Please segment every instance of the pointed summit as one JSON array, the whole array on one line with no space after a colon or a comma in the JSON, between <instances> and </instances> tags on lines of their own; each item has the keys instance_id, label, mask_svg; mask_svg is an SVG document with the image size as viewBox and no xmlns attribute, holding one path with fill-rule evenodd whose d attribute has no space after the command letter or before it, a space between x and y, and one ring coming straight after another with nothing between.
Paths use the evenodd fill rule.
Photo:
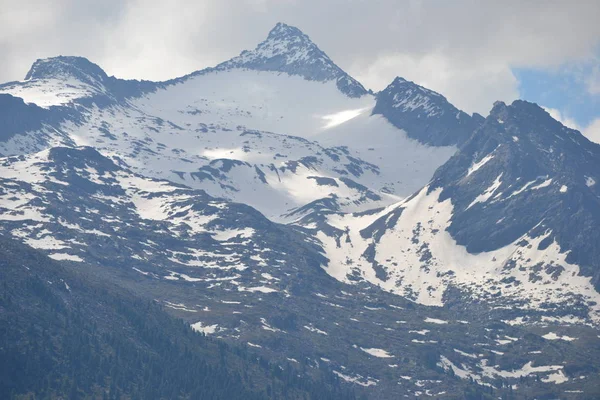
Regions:
<instances>
[{"instance_id":1,"label":"pointed summit","mask_svg":"<svg viewBox=\"0 0 600 400\"><path fill-rule=\"evenodd\" d=\"M359 97L367 93L364 87L340 68L305 34L298 28L282 23L278 23L268 34L267 39L260 43L253 51L243 51L239 56L217 66L216 69L221 70L236 68L242 68L263 71L274 71L301 76L308 80L324 82L335 80L339 90L350 97Z\"/></svg>"},{"instance_id":2,"label":"pointed summit","mask_svg":"<svg viewBox=\"0 0 600 400\"><path fill-rule=\"evenodd\" d=\"M372 114L381 114L391 123L395 126L406 131L408 136L425 144L440 146L459 145L466 141L478 126L483 122L483 118L478 115L470 116L453 105L442 95L398 76L389 86L377 94L377 102Z\"/></svg>"},{"instance_id":3,"label":"pointed summit","mask_svg":"<svg viewBox=\"0 0 600 400\"><path fill-rule=\"evenodd\" d=\"M482 132L496 136L496 140L511 143L517 138L521 145L527 142L538 148L550 149L554 148L563 150L576 151L580 148L592 147L598 149L599 147L591 142L582 134L578 131L567 127L552 117L547 111L537 104L522 100L514 100L510 106L500 101L495 102L493 107L482 128ZM587 152L581 156L586 157Z\"/></svg>"},{"instance_id":4,"label":"pointed summit","mask_svg":"<svg viewBox=\"0 0 600 400\"><path fill-rule=\"evenodd\" d=\"M275 38L288 37L293 36L304 37L310 41L307 35L306 35L299 29L293 26L280 22L278 22L273 29L269 32L268 39Z\"/></svg>"}]
</instances>

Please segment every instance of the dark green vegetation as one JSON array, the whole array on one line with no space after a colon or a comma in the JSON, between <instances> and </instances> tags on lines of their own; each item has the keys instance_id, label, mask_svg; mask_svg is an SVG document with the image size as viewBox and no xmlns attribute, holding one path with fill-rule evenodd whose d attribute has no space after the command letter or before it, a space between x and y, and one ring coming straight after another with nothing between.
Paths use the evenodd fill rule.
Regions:
<instances>
[{"instance_id":1,"label":"dark green vegetation","mask_svg":"<svg viewBox=\"0 0 600 400\"><path fill-rule=\"evenodd\" d=\"M290 366L273 365L244 348L231 346L193 331L187 324L170 316L155 302L144 300L85 272L85 268L75 270L54 261L39 252L11 240L0 238L0 399L13 399L262 399L266 398L317 399L354 398L351 392L340 388L336 378L331 375L327 381L315 382L300 377Z\"/></svg>"}]
</instances>

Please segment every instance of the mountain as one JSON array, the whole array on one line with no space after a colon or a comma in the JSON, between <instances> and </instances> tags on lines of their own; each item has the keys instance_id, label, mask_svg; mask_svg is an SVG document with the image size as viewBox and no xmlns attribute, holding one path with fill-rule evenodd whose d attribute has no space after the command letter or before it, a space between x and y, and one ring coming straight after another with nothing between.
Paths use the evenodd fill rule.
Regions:
<instances>
[{"instance_id":1,"label":"mountain","mask_svg":"<svg viewBox=\"0 0 600 400\"><path fill-rule=\"evenodd\" d=\"M486 304L451 304L441 308L425 307L361 281L348 285L329 277L321 266L326 264L319 241L292 226L274 224L250 207L213 198L200 191L136 175L90 148L56 148L33 155L2 160L2 231L47 254L54 262L13 242L3 260L16 260L3 269L10 299L24 295L19 281L33 275L39 280L19 303L23 309L7 304L26 327L29 320L45 324L65 318L61 310L56 318L45 308L32 310L32 304L61 303L46 292L58 290L62 299L77 295L78 301L68 307L79 311L68 330L50 325L57 337L73 338L77 331L87 332L83 342L93 341L94 329L105 329L116 334L127 326L142 337L126 336L145 349L147 342L169 366L171 362L159 344L168 342L163 335L179 337L168 321L159 318L156 325L146 325L144 314L165 318L157 306L186 321L193 329L229 342L234 346L244 345L277 367L289 364L307 380L325 383L336 394L336 379L351 384L359 393L378 398L393 398L397 393L418 394L425 390L459 396L483 391L479 386L494 385L485 391L504 395L503 386L519 382L524 394L555 394L555 381L566 387L582 387L593 394L593 379L576 379L580 374L598 374L590 359L599 356L589 348L598 348L594 329L587 327L524 327L490 321ZM99 385L93 363L90 369L61 389L88 391L89 385ZM69 369L83 356L79 350L66 360L61 349L56 357L66 363L65 376L73 376ZM130 371L136 355L124 353L118 370ZM148 382L144 379L132 385L117 385L120 391L130 393ZM84 316L102 315L98 328L89 328ZM174 389L172 385L147 388L152 394ZM21 349L7 359L22 359L25 350ZM122 348L121 339L112 339L109 345ZM545 340L552 335L578 340ZM265 378L276 389L280 378ZM238 370L236 364L224 367L230 373ZM113 309L112 293L121 296ZM148 312L144 301L156 304ZM530 378L534 372L544 380L540 381ZM22 388L38 387L23 381ZM183 362L171 370L181 371ZM221 359L207 354L207 359ZM168 353L177 359L184 356Z\"/></svg>"},{"instance_id":2,"label":"mountain","mask_svg":"<svg viewBox=\"0 0 600 400\"><path fill-rule=\"evenodd\" d=\"M25 81L56 79L62 80L67 79L73 79L86 84L101 91L104 85L109 79L106 73L97 65L82 57L70 57L60 56L50 59L38 59L33 65L25 77Z\"/></svg>"},{"instance_id":3,"label":"mountain","mask_svg":"<svg viewBox=\"0 0 600 400\"><path fill-rule=\"evenodd\" d=\"M37 131L41 129L44 123L50 122L51 118L58 118L59 121L62 120L62 115L57 116L48 112L34 104L27 104L20 98L12 96L8 94L0 94L0 123L2 126L1 136L0 138L4 143L19 133Z\"/></svg>"},{"instance_id":4,"label":"mountain","mask_svg":"<svg viewBox=\"0 0 600 400\"><path fill-rule=\"evenodd\" d=\"M279 23L261 44L231 60L166 82L127 81L108 76L100 67L83 58L63 56L36 61L25 81L1 84L0 171L0 232L51 257L51 264L80 275L82 284L109 286L141 310L153 303L152 315L165 311L224 346L246 347L270 364L257 373L258 387L241 378L240 393L269 391L278 398L288 383L300 397L320 382L335 395L348 388L367 398L596 398L599 369L597 232L598 212L598 146L558 123L536 105L520 101L509 105L497 103L487 118L460 111L439 94L399 78L379 94L368 91L338 67L299 29ZM95 309L84 300L85 317L96 312L136 333L136 325L123 320L111 307ZM74 280L55 268L43 276L42 283ZM142 350L161 354L158 362L171 362L161 347L151 347L135 339ZM163 331L160 323L149 325L157 334L174 335L169 322ZM223 368L234 376L245 364L240 360ZM170 399L171 385L150 388ZM292 375L311 387L289 383ZM27 308L10 307L17 314L27 314ZM55 337L73 337L62 328ZM282 385L279 372L290 367ZM33 251L21 246L14 253ZM43 318L39 309L30 318ZM14 356L24 363L23 351Z\"/></svg>"},{"instance_id":5,"label":"mountain","mask_svg":"<svg viewBox=\"0 0 600 400\"><path fill-rule=\"evenodd\" d=\"M506 308L512 319L533 321L554 318L597 324L600 315L599 302L596 228L600 210L600 198L595 184L600 165L600 146L591 142L578 132L564 127L537 105L517 100L510 106L497 102L484 123L449 161L437 170L429 184L410 198L381 211L363 215L332 214L325 217L329 225L338 228L335 235L324 237L330 261L329 273L344 281L360 278L424 304L442 305L449 301L449 289L456 288L492 305Z\"/></svg>"},{"instance_id":6,"label":"mountain","mask_svg":"<svg viewBox=\"0 0 600 400\"><path fill-rule=\"evenodd\" d=\"M372 114L381 114L396 127L407 132L410 137L422 143L437 146L462 145L479 125L483 122L484 118L480 114L469 115L450 104L444 96L402 78L397 77L389 86L377 94L377 101Z\"/></svg>"},{"instance_id":7,"label":"mountain","mask_svg":"<svg viewBox=\"0 0 600 400\"><path fill-rule=\"evenodd\" d=\"M411 194L427 182L435 170L456 151L455 147L434 147L420 144L379 116L371 113L376 99L338 67L299 29L279 23L256 48L222 64L162 83L127 81L108 76L101 68L85 59L77 57L59 57L36 61L24 81L0 85L0 91L53 110L51 115L70 113L68 117L42 124L36 135L40 138L33 143L27 127L23 126L8 140L0 144L0 153L6 155L33 153L55 146L92 146L105 154L117 156L137 173L205 190L212 195L251 205L274 220L283 221L290 212L320 199L334 199L338 208L347 211L360 211L391 204Z\"/></svg>"},{"instance_id":8,"label":"mountain","mask_svg":"<svg viewBox=\"0 0 600 400\"><path fill-rule=\"evenodd\" d=\"M33 249L3 237L0 241L0 274L3 284L0 290L0 326L2 332L0 354L0 392L5 399L35 398L66 398L73 399L106 398L182 399L193 398L238 399L294 398L345 399L354 397L352 393L339 387L333 374L328 383L296 379L292 365L280 370L255 354L247 347L231 347L206 337L166 313L160 305L117 288L109 281L81 267L75 269L59 264Z\"/></svg>"},{"instance_id":9,"label":"mountain","mask_svg":"<svg viewBox=\"0 0 600 400\"><path fill-rule=\"evenodd\" d=\"M340 68L321 50L311 41L309 37L297 28L283 23L278 23L269 33L267 39L260 43L253 51L244 51L238 56L217 66L215 70L246 69L261 71L271 71L300 76L308 80L322 82L334 81L338 89L347 96L357 98L368 94L367 90L357 81Z\"/></svg>"},{"instance_id":10,"label":"mountain","mask_svg":"<svg viewBox=\"0 0 600 400\"><path fill-rule=\"evenodd\" d=\"M277 291L285 289L286 278L271 270L275 264L298 264L299 258L318 265L321 255L292 230L275 224L249 206L213 198L202 191L137 175L121 167L92 148L55 148L25 157L4 158L0 178L2 189L0 196L2 231L20 239L32 247L48 251L50 258L115 267L119 266L160 279L205 282L207 286L221 280L239 290ZM275 277L267 285L261 271ZM243 285L234 280L243 277Z\"/></svg>"},{"instance_id":11,"label":"mountain","mask_svg":"<svg viewBox=\"0 0 600 400\"><path fill-rule=\"evenodd\" d=\"M460 213L455 213L448 231L471 252L487 251L507 245L527 232L536 229L537 236L547 236L544 246L556 241L562 249L568 249L567 262L581 265L583 275L592 277L592 283L600 289L600 265L597 261L600 254L593 244L599 241L598 232L594 228L600 221L600 189L595 185L600 178L600 146L590 141L579 132L563 126L537 105L523 101L516 101L510 106L498 101L495 105L481 130L459 153L435 174L431 188L443 187L442 199L452 197ZM482 228L497 217L504 217L488 235L485 241L480 237ZM474 186L490 188L493 182L500 182L488 191L489 197L474 197ZM481 214L479 224L467 223L465 214L470 209ZM468 177L457 175L469 161ZM465 193L462 198L453 193ZM466 178L473 180L469 185Z\"/></svg>"},{"instance_id":12,"label":"mountain","mask_svg":"<svg viewBox=\"0 0 600 400\"><path fill-rule=\"evenodd\" d=\"M125 99L138 96L146 92L155 90L161 85L148 81L124 80L109 76L97 65L82 57L64 56L60 56L47 59L39 59L32 65L23 82L10 82L0 86L0 92L9 92L41 107L47 108L72 104L90 105L94 103L97 105L106 106Z\"/></svg>"}]
</instances>

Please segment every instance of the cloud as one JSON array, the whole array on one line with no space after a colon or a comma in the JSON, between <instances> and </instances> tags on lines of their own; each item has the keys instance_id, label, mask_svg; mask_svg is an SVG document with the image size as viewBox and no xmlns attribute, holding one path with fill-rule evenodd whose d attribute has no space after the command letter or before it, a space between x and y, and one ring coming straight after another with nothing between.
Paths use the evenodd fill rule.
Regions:
<instances>
[{"instance_id":1,"label":"cloud","mask_svg":"<svg viewBox=\"0 0 600 400\"><path fill-rule=\"evenodd\" d=\"M548 112L550 116L561 123L565 126L569 128L578 130L582 132L582 129L577 122L573 119L567 116L557 109L542 106L542 108Z\"/></svg>"},{"instance_id":2,"label":"cloud","mask_svg":"<svg viewBox=\"0 0 600 400\"><path fill-rule=\"evenodd\" d=\"M597 118L584 129L583 133L586 137L592 141L600 144L600 118Z\"/></svg>"},{"instance_id":3,"label":"cloud","mask_svg":"<svg viewBox=\"0 0 600 400\"><path fill-rule=\"evenodd\" d=\"M550 115L550 116L564 125L569 128L574 129L579 131L590 140L600 144L600 118L593 119L587 126L582 126L574 120L563 113L557 109L542 106Z\"/></svg>"},{"instance_id":4,"label":"cloud","mask_svg":"<svg viewBox=\"0 0 600 400\"><path fill-rule=\"evenodd\" d=\"M505 65L491 63L486 65L482 64L475 64L451 58L439 53L430 53L422 55L400 54L384 56L378 58L355 77L369 87L384 87L388 84L398 71L402 71L402 77L416 82L442 94L458 108L487 115L494 102L498 100L510 102L518 98L518 82L510 69Z\"/></svg>"},{"instance_id":5,"label":"cloud","mask_svg":"<svg viewBox=\"0 0 600 400\"><path fill-rule=\"evenodd\" d=\"M592 68L585 80L589 94L594 95L600 95L600 63L597 59L595 64Z\"/></svg>"},{"instance_id":6,"label":"cloud","mask_svg":"<svg viewBox=\"0 0 600 400\"><path fill-rule=\"evenodd\" d=\"M300 27L343 68L375 90L381 89L396 76L402 76L441 92L465 111L486 113L496 99L510 101L519 94L519 84L510 69L517 67L530 68L552 68L569 61L590 60L600 44L599 1L564 2L560 0L534 1L508 0L501 2L428 0L171 0L107 0L100 2L89 0L8 0L0 16L0 54L4 55L0 69L0 81L21 79L36 58L69 54L86 56L111 73L121 77L163 80L216 64L256 45L276 22L283 21ZM598 87L592 79L589 87L594 91Z\"/></svg>"}]
</instances>

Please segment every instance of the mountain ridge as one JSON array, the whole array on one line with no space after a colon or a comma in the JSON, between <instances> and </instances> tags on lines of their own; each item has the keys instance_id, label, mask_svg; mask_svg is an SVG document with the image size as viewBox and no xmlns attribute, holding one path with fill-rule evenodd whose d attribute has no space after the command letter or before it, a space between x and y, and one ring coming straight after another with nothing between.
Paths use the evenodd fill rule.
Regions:
<instances>
[{"instance_id":1,"label":"mountain ridge","mask_svg":"<svg viewBox=\"0 0 600 400\"><path fill-rule=\"evenodd\" d=\"M516 100L511 106L498 102L490 115L452 158L437 170L429 184L412 196L375 214L367 215L330 213L322 218L319 236L322 240L330 261L326 271L341 280L367 280L393 292L399 292L420 303L442 306L451 287L456 286L491 303L515 301L525 313L555 316L571 312L586 323L598 324L600 317L598 283L597 232L594 227L600 224L600 194L595 184L600 166L600 147L554 120L538 105ZM326 224L339 228L327 233Z\"/></svg>"},{"instance_id":2,"label":"mountain ridge","mask_svg":"<svg viewBox=\"0 0 600 400\"><path fill-rule=\"evenodd\" d=\"M400 77L396 77L387 87L376 95L377 101L372 113L383 115L395 126L408 132L409 136L425 144L439 146L462 145L479 125L483 122L483 117L476 113L471 116L453 106L443 95Z\"/></svg>"},{"instance_id":3,"label":"mountain ridge","mask_svg":"<svg viewBox=\"0 0 600 400\"><path fill-rule=\"evenodd\" d=\"M73 268L88 267L118 285L157 302L197 330L231 343L244 343L271 361L302 365L302 374L317 376L323 371L333 372L342 382L373 398L437 396L476 399L494 397L579 398L566 390L583 390L593 398L597 391L600 311L600 256L599 147L556 121L537 105L522 101L495 104L487 118L461 112L442 95L399 77L378 95L367 92L297 28L279 23L257 47L221 64L165 82L126 81L111 77L87 59L62 57L35 62L26 81L0 85L0 123L8 127L0 134L0 231Z\"/></svg>"}]
</instances>

